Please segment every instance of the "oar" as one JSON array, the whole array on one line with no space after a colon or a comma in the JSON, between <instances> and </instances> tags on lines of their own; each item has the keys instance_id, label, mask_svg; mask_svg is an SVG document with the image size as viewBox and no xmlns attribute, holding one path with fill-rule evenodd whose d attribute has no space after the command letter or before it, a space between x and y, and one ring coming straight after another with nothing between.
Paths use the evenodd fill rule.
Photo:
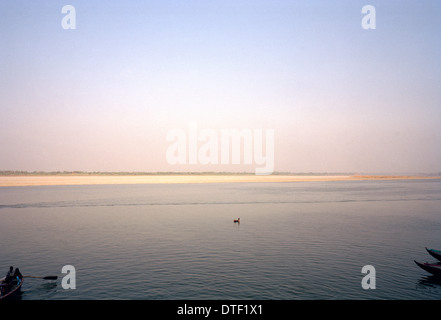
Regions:
<instances>
[{"instance_id":1,"label":"oar","mask_svg":"<svg viewBox=\"0 0 441 320\"><path fill-rule=\"evenodd\" d=\"M33 276L24 276L22 277L29 278L35 278L47 280L57 280L58 276L47 276L43 277Z\"/></svg>"}]
</instances>

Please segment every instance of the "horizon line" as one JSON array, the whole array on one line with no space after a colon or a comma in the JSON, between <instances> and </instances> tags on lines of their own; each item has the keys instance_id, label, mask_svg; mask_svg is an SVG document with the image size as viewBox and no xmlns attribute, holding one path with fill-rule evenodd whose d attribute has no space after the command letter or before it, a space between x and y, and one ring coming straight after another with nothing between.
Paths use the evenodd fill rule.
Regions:
<instances>
[{"instance_id":1,"label":"horizon line","mask_svg":"<svg viewBox=\"0 0 441 320\"><path fill-rule=\"evenodd\" d=\"M41 171L11 170L0 170L0 176L12 176L61 175L134 175L132 176L141 175L255 175L255 172L248 172L244 171L240 172L203 171L199 172L191 171L186 172L182 171L103 171L83 171L79 170L49 171ZM434 176L441 176L441 172L435 173L436 172L428 173L392 173L378 172L376 173L354 172L294 172L274 171L271 175L314 176L327 176L344 175L348 176L361 175L388 175L386 176L395 175L411 175Z\"/></svg>"}]
</instances>

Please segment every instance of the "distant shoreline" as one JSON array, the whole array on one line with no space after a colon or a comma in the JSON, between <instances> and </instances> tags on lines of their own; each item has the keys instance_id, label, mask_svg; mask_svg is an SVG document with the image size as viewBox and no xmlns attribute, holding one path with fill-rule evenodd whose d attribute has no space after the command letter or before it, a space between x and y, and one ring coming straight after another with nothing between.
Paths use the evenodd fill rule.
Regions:
<instances>
[{"instance_id":1,"label":"distant shoreline","mask_svg":"<svg viewBox=\"0 0 441 320\"><path fill-rule=\"evenodd\" d=\"M168 175L177 176L194 176L192 175L201 176L242 176L255 175L255 172L135 172L110 172L102 171L104 172L72 171L22 171L0 170L0 177L3 176L170 176ZM313 172L295 173L291 172L274 172L270 175L295 176L342 176L357 175L352 172L325 173Z\"/></svg>"},{"instance_id":2,"label":"distant shoreline","mask_svg":"<svg viewBox=\"0 0 441 320\"><path fill-rule=\"evenodd\" d=\"M27 175L0 175L0 187L25 186L89 185L146 184L171 184L214 183L238 183L269 182L295 182L318 181L353 181L376 180L401 180L432 179L441 179L441 176L371 175L306 175L286 175L282 174L272 175L236 174L182 174L151 174L145 175L139 174L112 174L53 174L35 175L31 174Z\"/></svg>"}]
</instances>

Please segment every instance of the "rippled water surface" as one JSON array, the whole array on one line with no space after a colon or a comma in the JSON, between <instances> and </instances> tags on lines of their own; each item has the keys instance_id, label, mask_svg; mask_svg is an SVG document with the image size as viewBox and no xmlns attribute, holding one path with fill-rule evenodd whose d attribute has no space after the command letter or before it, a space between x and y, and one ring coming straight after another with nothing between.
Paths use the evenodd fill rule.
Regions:
<instances>
[{"instance_id":1,"label":"rippled water surface","mask_svg":"<svg viewBox=\"0 0 441 320\"><path fill-rule=\"evenodd\" d=\"M36 276L59 275L57 282L30 278L24 281L22 299L284 299L441 299L441 283L414 264L413 260L433 261L423 247L441 248L441 181L409 180L405 181L362 181L271 183L66 186L0 188L0 272L6 273L10 265L18 266L23 274ZM61 269L65 265L73 265L76 270L76 290L63 290ZM376 271L376 290L364 290L360 284L365 275L360 272L364 265L373 265ZM241 224L232 223L240 216Z\"/></svg>"}]
</instances>

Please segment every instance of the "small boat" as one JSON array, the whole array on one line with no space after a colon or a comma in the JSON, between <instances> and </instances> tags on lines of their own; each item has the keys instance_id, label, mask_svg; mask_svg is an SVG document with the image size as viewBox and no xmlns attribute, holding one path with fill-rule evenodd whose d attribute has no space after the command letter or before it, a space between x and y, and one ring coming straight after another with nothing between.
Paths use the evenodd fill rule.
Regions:
<instances>
[{"instance_id":1,"label":"small boat","mask_svg":"<svg viewBox=\"0 0 441 320\"><path fill-rule=\"evenodd\" d=\"M414 260L414 261L419 267L428 272L436 276L441 276L441 264L433 263L421 263Z\"/></svg>"},{"instance_id":2,"label":"small boat","mask_svg":"<svg viewBox=\"0 0 441 320\"><path fill-rule=\"evenodd\" d=\"M18 293L19 293L23 283L23 279L22 279L8 288L7 289L7 285L4 282L5 278L1 278L3 279L0 279L0 300L4 299L11 298Z\"/></svg>"},{"instance_id":3,"label":"small boat","mask_svg":"<svg viewBox=\"0 0 441 320\"><path fill-rule=\"evenodd\" d=\"M430 255L439 261L441 261L441 252L440 250L430 249L428 249L427 247L425 248Z\"/></svg>"},{"instance_id":4,"label":"small boat","mask_svg":"<svg viewBox=\"0 0 441 320\"><path fill-rule=\"evenodd\" d=\"M236 219L234 219L234 223L240 223L240 218Z\"/></svg>"}]
</instances>

